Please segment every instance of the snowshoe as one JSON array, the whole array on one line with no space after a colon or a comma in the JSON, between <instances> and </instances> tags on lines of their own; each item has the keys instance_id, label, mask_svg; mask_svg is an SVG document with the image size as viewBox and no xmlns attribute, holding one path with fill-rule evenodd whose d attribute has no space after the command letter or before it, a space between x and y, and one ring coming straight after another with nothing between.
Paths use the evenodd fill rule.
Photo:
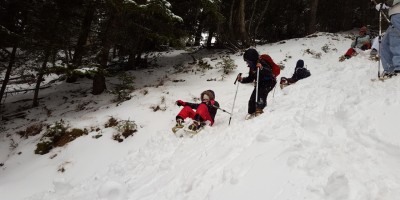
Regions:
<instances>
[{"instance_id":1,"label":"snowshoe","mask_svg":"<svg viewBox=\"0 0 400 200\"><path fill-rule=\"evenodd\" d=\"M193 123L186 129L183 130L192 137L196 134L200 132L202 130L203 130L205 124L202 123L197 121L193 121Z\"/></svg>"},{"instance_id":2,"label":"snowshoe","mask_svg":"<svg viewBox=\"0 0 400 200\"><path fill-rule=\"evenodd\" d=\"M339 57L339 62L343 62L344 60L349 59L352 57L348 55L343 55ZM358 53L353 53L353 56L356 56L357 54Z\"/></svg>"},{"instance_id":3,"label":"snowshoe","mask_svg":"<svg viewBox=\"0 0 400 200\"><path fill-rule=\"evenodd\" d=\"M172 128L173 133L176 133L177 132L184 127L184 121L181 119L177 119L176 125Z\"/></svg>"},{"instance_id":4,"label":"snowshoe","mask_svg":"<svg viewBox=\"0 0 400 200\"><path fill-rule=\"evenodd\" d=\"M256 117L256 113L251 113L253 114L248 114L245 116L245 120L247 120L252 119Z\"/></svg>"},{"instance_id":5,"label":"snowshoe","mask_svg":"<svg viewBox=\"0 0 400 200\"><path fill-rule=\"evenodd\" d=\"M377 80L381 81L385 81L386 80L394 77L397 76L397 73L391 72L386 72L384 71L381 76L377 78L371 79L371 81L379 81Z\"/></svg>"},{"instance_id":6,"label":"snowshoe","mask_svg":"<svg viewBox=\"0 0 400 200\"><path fill-rule=\"evenodd\" d=\"M197 134L202 130L205 128L201 127L195 130L188 129L184 129L184 130L187 136L188 135L190 137L192 137Z\"/></svg>"},{"instance_id":7,"label":"snowshoe","mask_svg":"<svg viewBox=\"0 0 400 200\"><path fill-rule=\"evenodd\" d=\"M290 85L291 84L282 84L281 82L280 87L282 89Z\"/></svg>"},{"instance_id":8,"label":"snowshoe","mask_svg":"<svg viewBox=\"0 0 400 200\"><path fill-rule=\"evenodd\" d=\"M187 128L192 131L196 131L201 128L199 127L201 126L199 122L197 121L193 121L193 123Z\"/></svg>"},{"instance_id":9,"label":"snowshoe","mask_svg":"<svg viewBox=\"0 0 400 200\"><path fill-rule=\"evenodd\" d=\"M375 62L381 61L380 60L379 56L370 56L370 58L368 58L372 61L376 61Z\"/></svg>"},{"instance_id":10,"label":"snowshoe","mask_svg":"<svg viewBox=\"0 0 400 200\"><path fill-rule=\"evenodd\" d=\"M285 87L289 86L290 84L288 80L287 79L287 78L282 77L280 83L280 88L283 89Z\"/></svg>"},{"instance_id":11,"label":"snowshoe","mask_svg":"<svg viewBox=\"0 0 400 200\"><path fill-rule=\"evenodd\" d=\"M376 49L372 49L370 53L370 60L375 61L379 61L380 59L378 52Z\"/></svg>"}]
</instances>

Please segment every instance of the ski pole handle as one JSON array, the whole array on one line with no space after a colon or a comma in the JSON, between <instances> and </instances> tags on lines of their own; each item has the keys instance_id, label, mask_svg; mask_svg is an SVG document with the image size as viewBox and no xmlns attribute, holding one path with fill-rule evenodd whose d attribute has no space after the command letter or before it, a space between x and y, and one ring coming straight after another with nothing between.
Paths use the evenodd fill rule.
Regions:
<instances>
[{"instance_id":1,"label":"ski pole handle","mask_svg":"<svg viewBox=\"0 0 400 200\"><path fill-rule=\"evenodd\" d=\"M242 75L242 73L239 73L238 76L237 76L235 81L234 83L235 85L238 79L238 77Z\"/></svg>"},{"instance_id":2,"label":"ski pole handle","mask_svg":"<svg viewBox=\"0 0 400 200\"><path fill-rule=\"evenodd\" d=\"M381 3L381 7L379 11L384 17L388 23L392 26L393 26L391 23L391 22L385 13L383 13L382 6L383 8L383 3ZM378 4L375 0L371 0L371 2L373 2L375 6Z\"/></svg>"}]
</instances>

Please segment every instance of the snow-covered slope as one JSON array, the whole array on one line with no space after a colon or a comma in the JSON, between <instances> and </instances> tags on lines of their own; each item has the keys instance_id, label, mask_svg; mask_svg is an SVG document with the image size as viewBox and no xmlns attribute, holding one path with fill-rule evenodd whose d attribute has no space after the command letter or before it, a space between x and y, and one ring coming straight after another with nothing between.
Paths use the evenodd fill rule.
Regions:
<instances>
[{"instance_id":1,"label":"snow-covered slope","mask_svg":"<svg viewBox=\"0 0 400 200\"><path fill-rule=\"evenodd\" d=\"M215 68L204 72L191 70L186 73L176 73L172 67L131 72L137 78L133 98L117 106L109 102L112 95L90 96L90 81L77 85L60 84L41 93L48 109L53 111L48 118L43 108L31 110L28 120L18 120L5 125L6 131L0 135L0 162L5 164L0 169L0 199L57 200L97 199L110 200L122 199L139 200L161 199L170 200L184 199L193 200L207 199L216 200L268 199L347 200L395 200L400 196L400 138L397 124L400 118L400 77L381 82L372 82L370 78L376 78L378 63L368 59L369 51L361 52L357 57L338 63L338 58L347 50L351 41L342 35L321 33L316 37L294 39L279 43L256 47L259 52L268 53L277 62L282 62L286 67L279 76L291 77L297 59L303 59L312 76L282 90L278 86L269 94L267 107L264 114L257 118L245 121L248 99L254 87L250 84L239 84L231 125L227 126L231 115L218 111L214 127L208 127L194 138L177 138L170 132L180 108L173 103L177 100L192 101L204 90L213 89L222 108L231 111L237 86L232 83L239 72L246 74L248 70L239 54L230 56L239 67L223 79L221 69ZM15 136L5 137L27 127L34 119L51 123L61 118L78 128L101 127L103 136L93 140L93 136L100 133L93 131L61 148L54 149L48 154L40 156L33 153L40 136L22 139ZM120 119L134 120L139 126L138 132L120 144L110 138L115 130L103 126L110 116ZM161 59L160 63L169 66L191 61L191 56L174 52ZM70 94L61 91L78 91L74 101L87 102L86 109L80 110L67 105L72 103L62 97ZM213 67L220 59L221 54L202 55ZM29 97L31 95L8 97L8 102ZM158 105L166 110L154 112L151 107ZM18 146L10 148L11 137ZM66 170L62 173L57 170L61 168ZM185 69L190 69L190 65L185 65Z\"/></svg>"}]
</instances>

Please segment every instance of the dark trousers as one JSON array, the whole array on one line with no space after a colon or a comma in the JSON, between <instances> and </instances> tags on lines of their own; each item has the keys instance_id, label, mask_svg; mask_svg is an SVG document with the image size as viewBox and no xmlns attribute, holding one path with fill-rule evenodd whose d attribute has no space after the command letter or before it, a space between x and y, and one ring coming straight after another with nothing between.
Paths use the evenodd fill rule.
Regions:
<instances>
[{"instance_id":1,"label":"dark trousers","mask_svg":"<svg viewBox=\"0 0 400 200\"><path fill-rule=\"evenodd\" d=\"M256 101L256 86L254 89L249 100L248 105L248 113L251 114L255 113L257 107L259 109L264 109L267 105L267 97L269 93L274 87L276 83L275 81L274 83L272 83L266 87L259 87L258 96L258 101Z\"/></svg>"}]
</instances>

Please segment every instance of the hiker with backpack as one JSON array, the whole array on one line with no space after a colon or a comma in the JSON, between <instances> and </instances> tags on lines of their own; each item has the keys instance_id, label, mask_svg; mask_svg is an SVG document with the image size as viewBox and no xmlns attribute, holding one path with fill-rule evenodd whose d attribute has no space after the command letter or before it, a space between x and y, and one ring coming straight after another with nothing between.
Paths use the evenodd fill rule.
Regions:
<instances>
[{"instance_id":1,"label":"hiker with backpack","mask_svg":"<svg viewBox=\"0 0 400 200\"><path fill-rule=\"evenodd\" d=\"M243 56L245 62L246 62L249 69L249 74L247 77L243 77L239 74L236 79L241 83L255 83L254 89L249 100L248 105L248 117L252 117L257 116L263 113L263 109L267 106L267 98L268 94L274 87L276 83L276 76L279 75L280 70L279 66L274 63L270 56L264 54L260 57L258 52L254 49L251 48L246 50ZM258 82L257 79L257 72L258 74ZM275 76L273 72L273 71L275 71Z\"/></svg>"},{"instance_id":2,"label":"hiker with backpack","mask_svg":"<svg viewBox=\"0 0 400 200\"><path fill-rule=\"evenodd\" d=\"M304 68L304 61L300 59L299 59L296 64L296 66L293 74L291 78L281 77L280 84L281 89L282 89L286 86L296 83L297 81L308 77L311 75L310 71L306 68Z\"/></svg>"},{"instance_id":3,"label":"hiker with backpack","mask_svg":"<svg viewBox=\"0 0 400 200\"><path fill-rule=\"evenodd\" d=\"M389 25L381 42L380 57L382 62L383 70L382 77L386 77L389 78L398 73L400 73L400 0L389 0L384 3L380 3L376 5L376 9L381 12L385 9L389 9L389 17L391 25Z\"/></svg>"},{"instance_id":4,"label":"hiker with backpack","mask_svg":"<svg viewBox=\"0 0 400 200\"><path fill-rule=\"evenodd\" d=\"M171 129L174 133L183 128L185 122L183 121L187 118L193 119L193 123L187 128L191 131L198 132L205 124L209 123L211 127L214 123L215 116L219 107L219 103L215 99L215 95L214 91L210 90L206 90L201 93L200 98L202 103L193 103L185 102L181 100L177 100L176 103L179 106L183 106L183 107L176 117L176 125Z\"/></svg>"},{"instance_id":5,"label":"hiker with backpack","mask_svg":"<svg viewBox=\"0 0 400 200\"><path fill-rule=\"evenodd\" d=\"M371 48L370 34L367 34L367 27L364 26L359 29L359 34L352 43L351 46L344 55L339 58L340 63L346 59L348 59L357 54L357 50L361 50L364 51Z\"/></svg>"}]
</instances>

